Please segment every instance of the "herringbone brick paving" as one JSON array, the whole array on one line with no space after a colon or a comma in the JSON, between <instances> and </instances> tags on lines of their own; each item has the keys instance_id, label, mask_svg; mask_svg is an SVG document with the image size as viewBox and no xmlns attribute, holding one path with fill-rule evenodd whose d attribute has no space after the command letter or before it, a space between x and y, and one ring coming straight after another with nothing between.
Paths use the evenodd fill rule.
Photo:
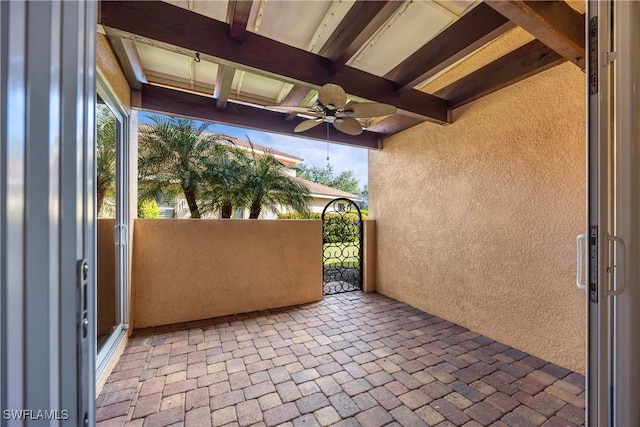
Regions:
<instances>
[{"instance_id":1,"label":"herringbone brick paving","mask_svg":"<svg viewBox=\"0 0 640 427\"><path fill-rule=\"evenodd\" d=\"M310 426L513 426L575 426L584 424L584 377L384 296L356 292L326 297L319 303L135 331L96 402L98 426Z\"/></svg>"}]
</instances>

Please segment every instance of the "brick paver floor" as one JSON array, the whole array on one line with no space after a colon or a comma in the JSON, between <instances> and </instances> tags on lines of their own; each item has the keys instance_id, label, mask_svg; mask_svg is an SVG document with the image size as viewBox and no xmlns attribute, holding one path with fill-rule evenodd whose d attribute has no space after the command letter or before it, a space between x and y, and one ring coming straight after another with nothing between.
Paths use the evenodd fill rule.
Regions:
<instances>
[{"instance_id":1,"label":"brick paver floor","mask_svg":"<svg viewBox=\"0 0 640 427\"><path fill-rule=\"evenodd\" d=\"M96 402L98 426L319 426L529 426L571 426L584 424L584 377L384 296L355 292L327 297L319 303L135 331Z\"/></svg>"}]
</instances>

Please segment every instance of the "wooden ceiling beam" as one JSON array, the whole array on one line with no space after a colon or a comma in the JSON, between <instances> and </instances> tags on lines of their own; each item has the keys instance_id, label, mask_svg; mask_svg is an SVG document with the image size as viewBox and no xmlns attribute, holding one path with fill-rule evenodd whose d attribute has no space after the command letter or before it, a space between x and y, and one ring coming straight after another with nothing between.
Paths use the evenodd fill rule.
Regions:
<instances>
[{"instance_id":1,"label":"wooden ceiling beam","mask_svg":"<svg viewBox=\"0 0 640 427\"><path fill-rule=\"evenodd\" d=\"M496 0L485 0L486 4L532 35L568 60L585 69L585 18L563 1L528 1L518 0L514 1Z\"/></svg>"},{"instance_id":2,"label":"wooden ceiling beam","mask_svg":"<svg viewBox=\"0 0 640 427\"><path fill-rule=\"evenodd\" d=\"M309 87L294 85L279 105L284 106L299 106L302 101L306 98L310 91Z\"/></svg>"},{"instance_id":3,"label":"wooden ceiling beam","mask_svg":"<svg viewBox=\"0 0 640 427\"><path fill-rule=\"evenodd\" d=\"M141 83L147 83L147 79L135 44L132 40L126 39L113 35L108 35L110 43L120 63L126 79L130 87L135 90L140 90L141 86Z\"/></svg>"},{"instance_id":4,"label":"wooden ceiling beam","mask_svg":"<svg viewBox=\"0 0 640 427\"><path fill-rule=\"evenodd\" d=\"M396 93L394 82L345 65L335 72L330 70L330 61L323 57L250 32L246 33L242 45L228 38L229 25L167 3L158 1L150 2L109 1L101 3L103 25L150 42L154 40L212 57L217 62L226 62L237 68L297 84L319 87L329 82L342 86L347 93L370 100L394 105L406 115L441 123L448 122L446 100L417 90Z\"/></svg>"},{"instance_id":5,"label":"wooden ceiling beam","mask_svg":"<svg viewBox=\"0 0 640 427\"><path fill-rule=\"evenodd\" d=\"M216 80L214 88L213 96L216 100L217 108L226 108L227 102L232 85L236 70L232 67L220 64L218 66Z\"/></svg>"},{"instance_id":6,"label":"wooden ceiling beam","mask_svg":"<svg viewBox=\"0 0 640 427\"><path fill-rule=\"evenodd\" d=\"M403 61L386 74L385 78L395 81L399 91L409 90L445 69L516 26L509 20L485 4L481 3L469 12Z\"/></svg>"},{"instance_id":7,"label":"wooden ceiling beam","mask_svg":"<svg viewBox=\"0 0 640 427\"><path fill-rule=\"evenodd\" d=\"M424 121L410 117L404 116L400 114L394 114L383 119L367 127L366 130L373 132L384 134L388 136L422 123Z\"/></svg>"},{"instance_id":8,"label":"wooden ceiling beam","mask_svg":"<svg viewBox=\"0 0 640 427\"><path fill-rule=\"evenodd\" d=\"M565 58L537 39L529 43L475 71L463 78L436 92L437 96L447 99L450 109L454 109L494 92L500 89L567 61Z\"/></svg>"},{"instance_id":9,"label":"wooden ceiling beam","mask_svg":"<svg viewBox=\"0 0 640 427\"><path fill-rule=\"evenodd\" d=\"M229 35L230 39L239 42L243 41L246 33L246 29L252 5L252 0L229 0L227 12L227 21L229 25Z\"/></svg>"},{"instance_id":10,"label":"wooden ceiling beam","mask_svg":"<svg viewBox=\"0 0 640 427\"><path fill-rule=\"evenodd\" d=\"M330 126L328 134L326 126L319 126L299 134L293 132L294 125L305 120L298 118L294 120L294 124L282 120L282 113L276 112L235 103L222 109L217 109L216 100L212 98L151 85L143 84L141 92L140 108L164 114L184 116L196 119L281 134L372 149L380 149L380 139L383 135L366 131L358 136L353 136L342 133Z\"/></svg>"},{"instance_id":11,"label":"wooden ceiling beam","mask_svg":"<svg viewBox=\"0 0 640 427\"><path fill-rule=\"evenodd\" d=\"M319 51L319 55L323 56L332 61L332 68L336 70L342 67L375 33L398 9L404 3L401 1L356 1Z\"/></svg>"},{"instance_id":12,"label":"wooden ceiling beam","mask_svg":"<svg viewBox=\"0 0 640 427\"><path fill-rule=\"evenodd\" d=\"M308 96L311 90L307 87L298 85L294 85L280 104L282 106L292 107L296 106L300 106L301 102ZM297 115L297 113L290 113L286 115L286 121L292 121Z\"/></svg>"}]
</instances>

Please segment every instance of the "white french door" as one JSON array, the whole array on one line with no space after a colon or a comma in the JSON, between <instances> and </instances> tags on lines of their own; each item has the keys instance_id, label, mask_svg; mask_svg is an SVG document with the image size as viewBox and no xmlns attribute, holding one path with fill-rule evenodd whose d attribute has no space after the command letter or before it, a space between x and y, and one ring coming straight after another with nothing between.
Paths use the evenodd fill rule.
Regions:
<instances>
[{"instance_id":1,"label":"white french door","mask_svg":"<svg viewBox=\"0 0 640 427\"><path fill-rule=\"evenodd\" d=\"M0 1L0 407L2 411L0 427L43 425L52 426L88 426L94 423L94 308L91 302L94 297L95 246L94 173L95 45L97 6L95 2L46 2Z\"/></svg>"},{"instance_id":2,"label":"white french door","mask_svg":"<svg viewBox=\"0 0 640 427\"><path fill-rule=\"evenodd\" d=\"M128 272L129 251L128 238L129 208L129 190L128 173L129 169L128 148L128 131L129 121L125 110L121 108L100 76L97 81L96 129L96 146L97 252L96 285L96 378L102 373L126 333L128 325Z\"/></svg>"},{"instance_id":3,"label":"white french door","mask_svg":"<svg viewBox=\"0 0 640 427\"><path fill-rule=\"evenodd\" d=\"M638 359L640 355L639 314L640 304L638 286L640 275L640 146L639 134L640 100L640 3L629 1L589 1L587 25L588 80L587 84L588 106L588 206L587 255L588 356L587 375L587 426L640 426L639 379Z\"/></svg>"}]
</instances>

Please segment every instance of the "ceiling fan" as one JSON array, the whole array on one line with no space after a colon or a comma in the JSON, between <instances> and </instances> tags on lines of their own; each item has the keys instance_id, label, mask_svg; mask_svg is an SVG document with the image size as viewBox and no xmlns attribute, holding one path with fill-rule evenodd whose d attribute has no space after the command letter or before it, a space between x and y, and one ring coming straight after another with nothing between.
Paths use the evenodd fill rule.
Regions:
<instances>
[{"instance_id":1,"label":"ceiling fan","mask_svg":"<svg viewBox=\"0 0 640 427\"><path fill-rule=\"evenodd\" d=\"M356 119L377 117L393 114L398 110L392 105L373 102L362 102L348 101L345 91L338 85L329 83L321 87L318 93L318 99L312 107L297 107L273 106L265 108L276 109L299 113L314 117L300 123L295 127L294 132L299 133L313 128L324 122L332 123L337 130L350 135L358 135L362 133L362 124Z\"/></svg>"}]
</instances>

